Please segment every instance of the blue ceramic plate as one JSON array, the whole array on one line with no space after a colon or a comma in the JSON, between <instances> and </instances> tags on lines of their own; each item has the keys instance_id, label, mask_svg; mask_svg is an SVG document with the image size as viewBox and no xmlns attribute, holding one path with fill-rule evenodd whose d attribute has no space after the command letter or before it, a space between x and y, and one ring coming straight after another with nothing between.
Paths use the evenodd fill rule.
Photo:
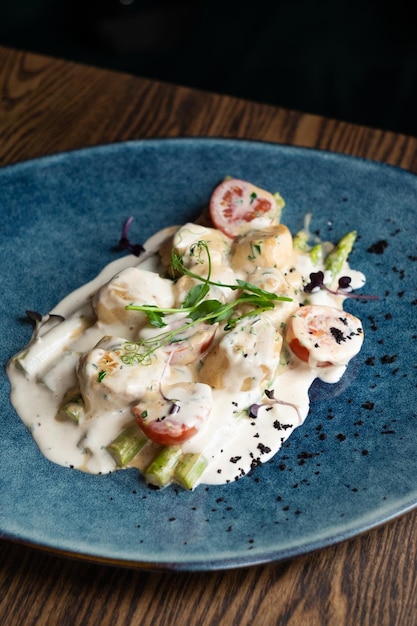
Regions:
<instances>
[{"instance_id":1,"label":"blue ceramic plate","mask_svg":"<svg viewBox=\"0 0 417 626\"><path fill-rule=\"evenodd\" d=\"M336 240L354 227L360 233L350 263L367 275L366 293L380 296L379 301L349 301L346 308L363 319L366 337L363 349L338 385L315 384L311 390L312 406L307 422L295 432L280 454L250 475L228 486L201 486L191 493L171 487L159 493L148 489L133 469L104 476L87 475L52 464L43 457L10 404L8 379L1 369L0 408L1 469L0 474L0 531L5 538L73 556L137 567L192 571L237 567L286 559L347 539L416 507L417 497L416 345L417 341L416 246L417 178L402 169L332 153L246 141L207 139L170 139L132 142L66 153L4 168L0 173L2 299L0 345L3 364L30 339L31 326L23 320L26 308L45 313L68 293L95 276L103 266L120 255L115 249L125 217L135 215L131 237L142 242L161 227L193 219L207 202L213 187L226 175L243 178L272 191L279 190L286 200L284 219L293 232L301 228L305 212L313 212L312 228L325 239Z\"/></svg>"}]
</instances>

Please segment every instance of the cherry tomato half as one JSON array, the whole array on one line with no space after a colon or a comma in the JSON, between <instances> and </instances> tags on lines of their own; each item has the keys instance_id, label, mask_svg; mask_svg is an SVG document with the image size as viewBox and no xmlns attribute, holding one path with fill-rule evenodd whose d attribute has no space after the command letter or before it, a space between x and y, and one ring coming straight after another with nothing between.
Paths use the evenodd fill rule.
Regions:
<instances>
[{"instance_id":1,"label":"cherry tomato half","mask_svg":"<svg viewBox=\"0 0 417 626\"><path fill-rule=\"evenodd\" d=\"M183 443L197 434L206 422L209 416L213 402L211 389L207 384L190 382L168 387L164 392L164 396L159 390L148 391L137 405L132 408L132 412L145 435L159 445L169 446Z\"/></svg>"},{"instance_id":2,"label":"cherry tomato half","mask_svg":"<svg viewBox=\"0 0 417 626\"><path fill-rule=\"evenodd\" d=\"M264 228L276 223L278 212L277 204L273 195L265 190L259 188L248 182L238 179L227 179L217 186L210 199L210 216L215 227L231 238L235 238L248 232L254 228ZM252 223L256 220L256 224Z\"/></svg>"}]
</instances>

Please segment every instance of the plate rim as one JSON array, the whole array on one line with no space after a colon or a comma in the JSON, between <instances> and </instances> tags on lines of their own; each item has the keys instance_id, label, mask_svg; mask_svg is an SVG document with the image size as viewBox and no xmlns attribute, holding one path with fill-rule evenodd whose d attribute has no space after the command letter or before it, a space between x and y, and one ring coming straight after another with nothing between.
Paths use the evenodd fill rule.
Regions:
<instances>
[{"instance_id":1,"label":"plate rim","mask_svg":"<svg viewBox=\"0 0 417 626\"><path fill-rule=\"evenodd\" d=\"M174 563L161 561L155 563L104 557L97 554L67 550L23 538L0 530L0 537L15 543L60 556L109 565L124 566L130 568L177 571L199 571L222 570L260 565L273 562L278 562L313 552L365 533L403 515L417 507L417 501L405 501L402 508L391 512L387 515L376 516L373 521L364 525L358 530L357 526L329 537L325 540L318 540L292 548L287 551L277 550L277 554L271 558L271 552L254 558L241 556L234 559L216 559L207 561L193 560L189 556L186 561ZM306 146L299 146L255 139L194 136L192 137L166 137L135 139L113 142L61 151L2 166L0 170L0 177L25 169L36 168L39 164L46 165L66 159L78 158L95 152L103 154L128 147L133 149L147 145L163 145L167 143L180 145L193 144L243 145L262 147L269 146L285 152L296 154L308 153L317 156L365 163L378 168L386 168L410 177L416 182L416 174L400 166L380 161L341 152Z\"/></svg>"}]
</instances>

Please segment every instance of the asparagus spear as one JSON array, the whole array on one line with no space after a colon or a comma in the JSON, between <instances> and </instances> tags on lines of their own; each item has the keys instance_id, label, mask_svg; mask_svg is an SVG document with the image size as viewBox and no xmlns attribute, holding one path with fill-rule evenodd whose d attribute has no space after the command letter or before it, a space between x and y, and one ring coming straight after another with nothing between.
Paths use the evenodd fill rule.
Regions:
<instances>
[{"instance_id":1,"label":"asparagus spear","mask_svg":"<svg viewBox=\"0 0 417 626\"><path fill-rule=\"evenodd\" d=\"M79 424L84 416L84 406L83 401L81 395L77 395L66 402L61 406L58 412L58 417L59 417L65 420L72 420L75 424Z\"/></svg>"},{"instance_id":2,"label":"asparagus spear","mask_svg":"<svg viewBox=\"0 0 417 626\"><path fill-rule=\"evenodd\" d=\"M282 210L285 206L285 201L279 193L280 192L275 192L273 195L274 199L275 199L278 211L277 216L277 223L281 218Z\"/></svg>"},{"instance_id":3,"label":"asparagus spear","mask_svg":"<svg viewBox=\"0 0 417 626\"><path fill-rule=\"evenodd\" d=\"M172 480L174 475L175 467L182 454L181 446L168 446L163 448L154 459L144 472L144 476L147 482L159 487L166 487Z\"/></svg>"},{"instance_id":4,"label":"asparagus spear","mask_svg":"<svg viewBox=\"0 0 417 626\"><path fill-rule=\"evenodd\" d=\"M206 468L208 464L207 459L200 453L184 453L177 462L174 473L174 480L184 488L191 490Z\"/></svg>"},{"instance_id":5,"label":"asparagus spear","mask_svg":"<svg viewBox=\"0 0 417 626\"><path fill-rule=\"evenodd\" d=\"M332 279L340 272L352 249L357 233L356 231L352 231L343 236L331 252L328 255L325 261L325 269L331 273Z\"/></svg>"},{"instance_id":6,"label":"asparagus spear","mask_svg":"<svg viewBox=\"0 0 417 626\"><path fill-rule=\"evenodd\" d=\"M308 241L308 234L305 230L301 230L295 234L293 238L293 247L298 250L305 252L308 252L309 248Z\"/></svg>"},{"instance_id":7,"label":"asparagus spear","mask_svg":"<svg viewBox=\"0 0 417 626\"><path fill-rule=\"evenodd\" d=\"M313 246L309 252L310 257L314 265L318 265L322 258L323 253L323 249L321 244L317 244Z\"/></svg>"},{"instance_id":8,"label":"asparagus spear","mask_svg":"<svg viewBox=\"0 0 417 626\"><path fill-rule=\"evenodd\" d=\"M109 453L113 458L119 467L124 467L136 456L148 441L148 439L143 433L135 421L125 428L106 448Z\"/></svg>"}]
</instances>

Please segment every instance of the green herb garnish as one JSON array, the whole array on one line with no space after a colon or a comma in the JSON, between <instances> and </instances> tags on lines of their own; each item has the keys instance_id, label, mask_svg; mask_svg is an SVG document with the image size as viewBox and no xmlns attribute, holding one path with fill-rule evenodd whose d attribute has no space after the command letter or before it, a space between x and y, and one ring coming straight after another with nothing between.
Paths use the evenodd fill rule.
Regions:
<instances>
[{"instance_id":1,"label":"green herb garnish","mask_svg":"<svg viewBox=\"0 0 417 626\"><path fill-rule=\"evenodd\" d=\"M126 310L136 310L146 313L150 324L159 328L167 326L164 317L168 315L185 313L184 322L180 327L162 332L153 337L135 342L126 342L124 349L125 353L121 358L123 362L128 364L139 363L146 364L150 363L150 357L157 349L169 344L182 341L189 336L188 331L198 324L203 323L213 324L225 322L225 331L233 329L239 321L250 316L254 316L274 307L277 301L292 301L291 297L279 296L272 292L267 291L247 281L237 279L236 284L232 285L211 281L211 260L209 248L205 241L197 241L190 249L191 254L200 258L203 251L207 254L208 267L207 276L203 277L193 272L184 265L183 257L174 251L172 255L172 267L176 274L186 275L200 281L189 290L180 308L164 308L153 305L139 305L131 304L126 306ZM223 303L216 299L205 299L209 292L211 286L216 286L242 292L233 302ZM233 316L234 310L241 304L249 305L249 310L238 316Z\"/></svg>"},{"instance_id":2,"label":"green herb garnish","mask_svg":"<svg viewBox=\"0 0 417 626\"><path fill-rule=\"evenodd\" d=\"M101 370L98 374L98 382L101 383L104 378L107 374L107 371L105 370Z\"/></svg>"}]
</instances>

